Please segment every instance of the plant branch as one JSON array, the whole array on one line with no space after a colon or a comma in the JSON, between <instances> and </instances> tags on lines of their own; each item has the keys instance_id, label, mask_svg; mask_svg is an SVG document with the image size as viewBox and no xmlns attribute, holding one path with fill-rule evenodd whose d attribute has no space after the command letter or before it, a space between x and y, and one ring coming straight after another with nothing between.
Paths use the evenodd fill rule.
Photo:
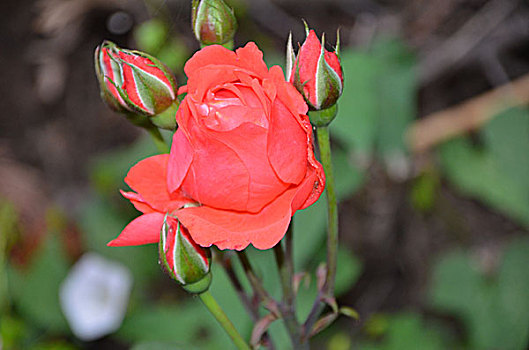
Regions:
<instances>
[{"instance_id":1,"label":"plant branch","mask_svg":"<svg viewBox=\"0 0 529 350\"><path fill-rule=\"evenodd\" d=\"M260 299L261 301L265 303L268 308L272 307L272 311L277 313L278 309L277 303L268 293L264 288L260 280L255 273L251 264L245 252L246 251L237 251L238 256L247 277L254 291Z\"/></svg>"},{"instance_id":2,"label":"plant branch","mask_svg":"<svg viewBox=\"0 0 529 350\"><path fill-rule=\"evenodd\" d=\"M279 305L281 313L287 327L288 332L292 342L294 349L308 349L308 342L302 340L302 332L296 316L294 301L294 295L292 285L293 268L292 253L292 236L293 224L291 223L285 236L285 252L283 249L281 242L274 246L274 251L276 260L280 275L283 292L283 302Z\"/></svg>"}]
</instances>

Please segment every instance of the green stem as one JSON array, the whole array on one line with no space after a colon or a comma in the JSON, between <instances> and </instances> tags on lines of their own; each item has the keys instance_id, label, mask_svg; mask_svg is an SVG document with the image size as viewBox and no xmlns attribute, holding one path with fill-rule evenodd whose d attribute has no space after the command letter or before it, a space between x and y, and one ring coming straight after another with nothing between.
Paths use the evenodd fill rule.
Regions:
<instances>
[{"instance_id":1,"label":"green stem","mask_svg":"<svg viewBox=\"0 0 529 350\"><path fill-rule=\"evenodd\" d=\"M216 319L230 337L238 349L246 350L250 350L249 346L236 329L233 324L210 293L211 292L207 291L200 294L199 297L210 312Z\"/></svg>"},{"instance_id":2,"label":"green stem","mask_svg":"<svg viewBox=\"0 0 529 350\"><path fill-rule=\"evenodd\" d=\"M323 126L316 129L321 159L326 178L326 186L328 217L327 256L327 271L325 289L324 287L325 293L329 296L333 296L334 292L335 281L337 261L338 239L338 218L337 203L331 155L330 138L328 126Z\"/></svg>"},{"instance_id":3,"label":"green stem","mask_svg":"<svg viewBox=\"0 0 529 350\"><path fill-rule=\"evenodd\" d=\"M326 188L328 216L327 255L327 271L325 284L322 290L319 291L308 317L303 325L303 329L306 337L310 334L312 328L318 317L325 307L325 297L333 297L334 291L337 261L338 239L338 214L332 163L331 155L330 138L328 126L324 125L316 128L317 135L320 152L320 156L326 178Z\"/></svg>"},{"instance_id":4,"label":"green stem","mask_svg":"<svg viewBox=\"0 0 529 350\"><path fill-rule=\"evenodd\" d=\"M152 125L150 125L145 127L145 128L148 132L153 140L160 153L164 154L165 153L169 153L170 150L159 130L156 126Z\"/></svg>"}]
</instances>

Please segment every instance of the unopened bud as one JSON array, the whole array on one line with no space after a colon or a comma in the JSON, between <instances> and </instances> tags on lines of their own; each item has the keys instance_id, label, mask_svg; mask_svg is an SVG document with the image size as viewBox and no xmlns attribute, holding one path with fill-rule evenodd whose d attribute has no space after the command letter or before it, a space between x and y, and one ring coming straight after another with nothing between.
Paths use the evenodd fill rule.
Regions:
<instances>
[{"instance_id":1,"label":"unopened bud","mask_svg":"<svg viewBox=\"0 0 529 350\"><path fill-rule=\"evenodd\" d=\"M166 272L174 279L183 285L184 289L192 293L201 293L207 290L211 282L210 263L209 250L199 246L193 241L185 227L175 218L167 214L165 217L161 232L159 248L160 261Z\"/></svg>"},{"instance_id":2,"label":"unopened bud","mask_svg":"<svg viewBox=\"0 0 529 350\"><path fill-rule=\"evenodd\" d=\"M95 49L95 67L100 86L102 98L113 109L119 112L132 113L153 117L178 104L176 97L177 86L176 81L172 73L162 62L146 53L118 48L113 42L105 41Z\"/></svg>"},{"instance_id":3,"label":"unopened bud","mask_svg":"<svg viewBox=\"0 0 529 350\"><path fill-rule=\"evenodd\" d=\"M207 45L218 44L222 45L231 43L237 29L237 22L232 9L222 0L193 0L192 5L192 25L195 36L202 45Z\"/></svg>"},{"instance_id":4,"label":"unopened bud","mask_svg":"<svg viewBox=\"0 0 529 350\"><path fill-rule=\"evenodd\" d=\"M307 37L300 49L297 57L295 57L290 36L287 46L287 69L291 70L287 74L287 78L298 90L302 94L312 110L322 110L327 109L335 105L343 90L343 75L338 54L338 48L333 52L327 51L324 47L324 35L321 43L313 30L307 30Z\"/></svg>"}]
</instances>

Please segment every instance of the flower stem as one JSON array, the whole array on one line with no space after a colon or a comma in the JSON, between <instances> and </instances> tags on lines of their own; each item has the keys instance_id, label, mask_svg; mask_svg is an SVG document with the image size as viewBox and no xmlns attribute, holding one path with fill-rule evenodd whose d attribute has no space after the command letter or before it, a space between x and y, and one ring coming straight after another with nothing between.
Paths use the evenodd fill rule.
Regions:
<instances>
[{"instance_id":1,"label":"flower stem","mask_svg":"<svg viewBox=\"0 0 529 350\"><path fill-rule=\"evenodd\" d=\"M159 130L156 126L152 125L150 125L145 127L146 131L147 130L160 153L164 154L165 153L169 153L170 150Z\"/></svg>"},{"instance_id":2,"label":"flower stem","mask_svg":"<svg viewBox=\"0 0 529 350\"><path fill-rule=\"evenodd\" d=\"M331 155L330 138L328 126L323 126L321 127L317 127L317 135L321 159L326 178L326 187L328 215L328 221L327 252L327 270L326 281L324 289L328 296L332 296L334 292L335 279L337 262L338 238L338 218L337 203Z\"/></svg>"},{"instance_id":3,"label":"flower stem","mask_svg":"<svg viewBox=\"0 0 529 350\"><path fill-rule=\"evenodd\" d=\"M204 304L230 337L238 349L243 350L250 350L249 346L236 329L232 323L216 301L209 291L207 291L198 295Z\"/></svg>"},{"instance_id":4,"label":"flower stem","mask_svg":"<svg viewBox=\"0 0 529 350\"><path fill-rule=\"evenodd\" d=\"M303 326L305 336L309 335L317 318L325 306L325 298L330 298L334 296L334 291L337 261L338 239L338 217L337 204L333 171L331 155L330 138L328 126L324 125L316 128L321 160L324 170L326 178L326 188L328 213L327 258L327 270L325 283L322 290L318 291L318 294L311 310Z\"/></svg>"}]
</instances>

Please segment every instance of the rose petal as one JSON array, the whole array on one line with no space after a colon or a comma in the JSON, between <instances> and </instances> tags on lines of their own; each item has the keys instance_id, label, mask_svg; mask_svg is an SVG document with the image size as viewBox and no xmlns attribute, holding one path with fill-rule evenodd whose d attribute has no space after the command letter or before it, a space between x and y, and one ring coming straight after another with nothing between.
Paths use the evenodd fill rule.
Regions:
<instances>
[{"instance_id":1,"label":"rose petal","mask_svg":"<svg viewBox=\"0 0 529 350\"><path fill-rule=\"evenodd\" d=\"M249 70L255 72L258 76L263 77L268 74L268 69L263 59L263 54L254 42L248 42L245 46L236 50L236 54L238 57L237 64L238 66Z\"/></svg>"},{"instance_id":2,"label":"rose petal","mask_svg":"<svg viewBox=\"0 0 529 350\"><path fill-rule=\"evenodd\" d=\"M305 178L302 183L298 186L296 194L292 202L292 212L294 213L298 210L304 209L316 202L319 198L325 187L325 178L322 167L318 162L319 167L315 168L310 167Z\"/></svg>"},{"instance_id":3,"label":"rose petal","mask_svg":"<svg viewBox=\"0 0 529 350\"><path fill-rule=\"evenodd\" d=\"M145 202L154 209L161 212L171 211L180 208L185 204L193 201L177 193L170 195L168 191L167 178L167 163L170 156L166 154L162 154L147 158L134 165L129 171L125 179L126 183L142 197Z\"/></svg>"},{"instance_id":4,"label":"rose petal","mask_svg":"<svg viewBox=\"0 0 529 350\"><path fill-rule=\"evenodd\" d=\"M193 150L186 136L180 127L174 134L167 169L167 182L168 190L172 193L179 189L188 172L193 159ZM186 104L183 102L181 108L186 108Z\"/></svg>"},{"instance_id":5,"label":"rose petal","mask_svg":"<svg viewBox=\"0 0 529 350\"><path fill-rule=\"evenodd\" d=\"M305 176L307 164L307 133L301 126L297 116L291 114L281 101L276 100L272 107L268 137L268 156L271 164L276 173L281 180L287 183L298 184Z\"/></svg>"},{"instance_id":6,"label":"rose petal","mask_svg":"<svg viewBox=\"0 0 529 350\"><path fill-rule=\"evenodd\" d=\"M194 241L204 247L215 245L220 249L230 249L243 250L248 244L252 244L259 249L269 249L278 243L285 234L291 219L291 203L296 192L295 188L287 191L259 212L255 214L215 209L205 206L183 209L176 212L177 217L188 230Z\"/></svg>"},{"instance_id":7,"label":"rose petal","mask_svg":"<svg viewBox=\"0 0 529 350\"><path fill-rule=\"evenodd\" d=\"M235 152L245 165L249 173L249 193L247 205L242 210L255 213L259 211L272 200L287 189L288 185L280 180L271 166L268 160L267 149L267 130L252 123L245 123L230 132L212 132L208 135L223 143Z\"/></svg>"},{"instance_id":8,"label":"rose petal","mask_svg":"<svg viewBox=\"0 0 529 350\"><path fill-rule=\"evenodd\" d=\"M321 43L314 31L315 30L310 30L309 34L300 49L298 55L299 71L299 75L301 78L301 83L304 84L304 92L311 102L313 101L315 94L315 79L318 59L321 53Z\"/></svg>"},{"instance_id":9,"label":"rose petal","mask_svg":"<svg viewBox=\"0 0 529 350\"><path fill-rule=\"evenodd\" d=\"M145 201L142 196L134 192L128 192L121 190L120 191L120 192L123 196L124 197L130 201L137 210L145 214L155 212L155 210L147 203Z\"/></svg>"},{"instance_id":10,"label":"rose petal","mask_svg":"<svg viewBox=\"0 0 529 350\"><path fill-rule=\"evenodd\" d=\"M186 63L184 67L185 74L188 76L188 80L192 80L195 73L199 69L209 65L216 65L221 61L223 65L237 65L237 61L236 54L232 51L225 48L219 45L210 45L200 50L193 55Z\"/></svg>"},{"instance_id":11,"label":"rose petal","mask_svg":"<svg viewBox=\"0 0 529 350\"><path fill-rule=\"evenodd\" d=\"M308 107L304 100L302 96L291 83L285 81L282 69L278 66L274 66L270 68L270 74L269 76L275 86L277 90L277 96L290 111L293 115L301 114L303 115L307 113Z\"/></svg>"},{"instance_id":12,"label":"rose petal","mask_svg":"<svg viewBox=\"0 0 529 350\"><path fill-rule=\"evenodd\" d=\"M107 246L117 247L118 246L131 246L155 243L159 242L160 232L164 218L164 214L156 212L154 213L146 214L142 215L135 219L126 226L118 237L107 244Z\"/></svg>"},{"instance_id":13,"label":"rose petal","mask_svg":"<svg viewBox=\"0 0 529 350\"><path fill-rule=\"evenodd\" d=\"M248 190L250 178L248 170L244 163L233 149L211 137L210 132L201 125L197 125L195 120L190 118L188 126L182 126L187 128L186 132L190 135L189 139L192 140L192 147L194 155L187 174L183 180L181 188L190 197L203 204L221 209L245 210L248 202ZM179 157L175 156L175 164Z\"/></svg>"}]
</instances>

